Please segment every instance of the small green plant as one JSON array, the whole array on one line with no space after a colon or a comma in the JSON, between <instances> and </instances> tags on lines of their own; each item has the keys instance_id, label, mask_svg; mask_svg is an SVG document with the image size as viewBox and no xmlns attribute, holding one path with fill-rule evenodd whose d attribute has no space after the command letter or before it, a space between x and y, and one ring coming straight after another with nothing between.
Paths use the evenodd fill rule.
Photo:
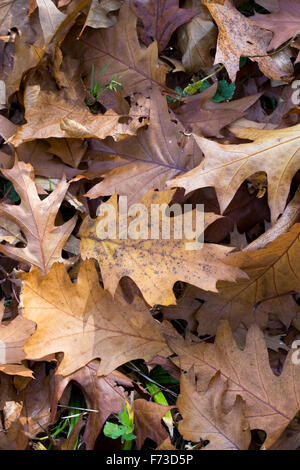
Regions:
<instances>
[{"instance_id":1,"label":"small green plant","mask_svg":"<svg viewBox=\"0 0 300 470\"><path fill-rule=\"evenodd\" d=\"M107 64L100 72L98 80L94 83L95 77L95 69L93 64L92 67L91 79L90 88L90 92L93 98L93 100L87 100L87 102L86 102L88 106L92 106L106 90L111 90L115 92L117 92L117 87L123 88L123 84L119 81L121 78L121 76L118 77L116 73L111 80L108 85L104 86L102 85L100 81L100 77L109 66L111 64Z\"/></svg>"},{"instance_id":2,"label":"small green plant","mask_svg":"<svg viewBox=\"0 0 300 470\"><path fill-rule=\"evenodd\" d=\"M213 96L213 101L216 102L228 101L232 99L236 88L234 83L232 83L228 84L226 80L221 80L218 82L218 86L217 91L214 97Z\"/></svg>"},{"instance_id":3,"label":"small green plant","mask_svg":"<svg viewBox=\"0 0 300 470\"><path fill-rule=\"evenodd\" d=\"M133 434L134 426L134 414L133 410L128 402L127 402L119 414L118 417L119 424L107 421L103 429L104 435L112 439L117 439L121 437L121 440L124 445L123 450L130 450L132 446L132 441L137 437Z\"/></svg>"}]
</instances>

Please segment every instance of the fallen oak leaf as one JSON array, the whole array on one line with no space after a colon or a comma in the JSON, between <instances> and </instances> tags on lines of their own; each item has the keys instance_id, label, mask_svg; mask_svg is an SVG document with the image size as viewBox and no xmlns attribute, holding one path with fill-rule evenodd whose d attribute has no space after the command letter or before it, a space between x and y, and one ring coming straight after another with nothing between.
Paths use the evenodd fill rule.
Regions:
<instances>
[{"instance_id":1,"label":"fallen oak leaf","mask_svg":"<svg viewBox=\"0 0 300 470\"><path fill-rule=\"evenodd\" d=\"M193 368L186 373L181 375L180 384L180 393L176 404L183 419L179 422L178 429L184 439L195 443L209 441L202 450L247 450L250 444L251 436L249 425L245 416L245 402L238 394L230 410L226 409L225 405L228 392L228 382L221 379L219 370L210 381L206 390L199 390Z\"/></svg>"},{"instance_id":2,"label":"fallen oak leaf","mask_svg":"<svg viewBox=\"0 0 300 470\"><path fill-rule=\"evenodd\" d=\"M233 145L225 145L194 135L196 141L205 155L205 159L200 165L189 172L167 183L167 187L184 187L187 193L199 188L211 186L215 187L222 214L243 182L243 181L258 171L266 171L268 179L268 199L273 223L283 211L285 207L290 188L290 183L300 166L300 153L299 149L300 133L300 124L288 128L269 130L235 128L234 132L238 137L252 139L252 143Z\"/></svg>"},{"instance_id":3,"label":"fallen oak leaf","mask_svg":"<svg viewBox=\"0 0 300 470\"><path fill-rule=\"evenodd\" d=\"M238 268L225 268L223 262L227 253L233 249L224 246L211 244L204 244L195 257L194 251L186 249L186 239L174 239L171 234L170 239L163 239L159 219L149 222L147 213L147 231L152 230L155 225L157 229L159 238L152 238L133 239L122 233L102 240L98 234L98 226L102 219L101 215L95 220L88 217L84 220L80 230L81 242L80 246L82 259L95 258L99 263L105 288L114 295L120 280L125 276L130 277L140 289L146 301L150 305L160 304L165 305L174 304L176 300L173 291L173 284L179 280L192 284L207 290L216 291L216 282L219 277L234 281L239 276L245 276ZM151 204L168 204L172 199L174 191L166 191L160 192L150 191L141 201L148 209L149 215ZM108 201L113 210L109 211L110 222L114 224L119 220L117 197L115 195ZM205 213L203 229L219 217L215 214ZM197 216L193 212L194 220Z\"/></svg>"},{"instance_id":4,"label":"fallen oak leaf","mask_svg":"<svg viewBox=\"0 0 300 470\"><path fill-rule=\"evenodd\" d=\"M91 82L92 68L94 64L94 77L100 77L101 83L106 84L110 83L112 78L116 74L120 78L122 85L122 96L128 96L132 93L140 92L144 94L153 86L160 86L165 87L165 67L158 65L158 51L156 42L152 43L147 49L142 49L139 43L136 30L137 18L125 1L122 7L121 7L117 24L111 28L101 28L97 30L86 30L78 41L77 54L82 61L83 72L87 77L86 82L88 87ZM126 40L120 40L125 34Z\"/></svg>"},{"instance_id":5,"label":"fallen oak leaf","mask_svg":"<svg viewBox=\"0 0 300 470\"><path fill-rule=\"evenodd\" d=\"M255 103L262 94L259 93L236 100L222 103L215 103L211 101L217 90L217 82L215 85L194 96L185 98L185 103L174 111L175 116L185 128L186 132L192 132L200 136L218 136L222 128L244 115L245 111Z\"/></svg>"},{"instance_id":6,"label":"fallen oak leaf","mask_svg":"<svg viewBox=\"0 0 300 470\"><path fill-rule=\"evenodd\" d=\"M232 0L225 0L224 5L208 2L206 5L217 24L219 33L218 38L217 52L215 58L215 64L221 63L225 65L228 74L232 82L234 82L239 68L239 61L241 56L248 57L253 61L256 61L262 72L268 77L279 80L290 80L294 71L289 56L286 55L286 51L279 52L275 55L267 56L267 49L272 38L272 33L259 27L237 10L233 5Z\"/></svg>"},{"instance_id":7,"label":"fallen oak leaf","mask_svg":"<svg viewBox=\"0 0 300 470\"><path fill-rule=\"evenodd\" d=\"M279 11L277 12L265 15L257 13L250 19L257 25L273 32L274 34L273 38L268 47L268 50L277 49L282 44L292 38L298 33L300 33L300 5L298 1L288 0L279 0Z\"/></svg>"},{"instance_id":8,"label":"fallen oak leaf","mask_svg":"<svg viewBox=\"0 0 300 470\"><path fill-rule=\"evenodd\" d=\"M52 420L54 420L56 414L58 402L67 386L72 381L81 388L86 401L87 408L91 410L89 413L83 437L83 440L86 445L86 450L90 450L94 448L95 442L105 422L111 414L120 412L125 404L127 395L123 387L132 388L133 386L132 380L127 377L119 371L112 371L109 375L98 376L97 373L100 364L100 360L93 360L84 367L65 377L55 374L55 384L52 405Z\"/></svg>"},{"instance_id":9,"label":"fallen oak leaf","mask_svg":"<svg viewBox=\"0 0 300 470\"><path fill-rule=\"evenodd\" d=\"M245 417L249 422L251 429L262 429L268 434L263 448L268 449L278 438L299 410L300 384L299 365L294 364L292 360L293 350L289 353L286 359L283 370L280 376L275 376L272 372L263 334L257 325L252 325L248 333L245 350L240 350L234 341L231 330L227 322L222 320L219 325L217 335L214 343L194 343L185 341L181 338L168 340L169 346L178 357L172 360L184 370L188 371L193 365L198 378L198 390L206 389L213 376L219 371L222 380L228 383L226 406L233 405L237 394L241 396L246 403Z\"/></svg>"},{"instance_id":10,"label":"fallen oak leaf","mask_svg":"<svg viewBox=\"0 0 300 470\"><path fill-rule=\"evenodd\" d=\"M4 312L4 301L1 301L0 306L0 371L1 371L10 375L19 375L28 377L32 377L32 371L20 363L26 358L23 348L25 343L35 330L35 326L33 322L27 320L23 316L19 315L8 323L1 323Z\"/></svg>"},{"instance_id":11,"label":"fallen oak leaf","mask_svg":"<svg viewBox=\"0 0 300 470\"><path fill-rule=\"evenodd\" d=\"M73 98L66 96L64 90L57 92L41 90L40 85L27 86L24 94L25 116L27 123L18 128L17 133L6 141L17 147L22 143L38 139L46 139L51 137L81 139L94 137L99 139L103 139L108 136L112 136L116 140L120 140L131 135L135 134L137 129L146 124L137 118L128 116L130 121L128 125L118 122L122 116L111 110L107 110L104 114L93 115L84 103L84 98L80 99L80 95ZM41 120L40 108L47 108L47 112Z\"/></svg>"},{"instance_id":12,"label":"fallen oak leaf","mask_svg":"<svg viewBox=\"0 0 300 470\"><path fill-rule=\"evenodd\" d=\"M113 300L110 294L104 291L100 286L96 269L92 261L85 261L80 267L77 283L73 285L63 264L55 263L48 274L44 277L38 270L33 269L27 274L23 274L24 288L22 295L22 300L24 307L24 316L37 324L36 331L26 344L24 349L27 357L35 360L57 352L64 352L64 357L58 368L57 373L65 376L71 374L88 363L93 359L102 358L97 372L99 376L108 374L121 365L131 360L142 358L149 361L155 355L169 356L169 352L164 336L165 330L173 335L171 327L162 325L153 319L143 300L139 298L135 299L134 303L128 304L120 294ZM56 327L59 323L59 333Z\"/></svg>"},{"instance_id":13,"label":"fallen oak leaf","mask_svg":"<svg viewBox=\"0 0 300 470\"><path fill-rule=\"evenodd\" d=\"M146 438L149 438L155 442L159 446L168 437L168 433L161 423L162 419L168 411L175 407L171 406L167 406L159 404L139 398L134 401L134 432L136 435L136 441L137 449L140 450Z\"/></svg>"},{"instance_id":14,"label":"fallen oak leaf","mask_svg":"<svg viewBox=\"0 0 300 470\"><path fill-rule=\"evenodd\" d=\"M157 41L159 52L163 51L168 44L172 34L181 25L190 21L198 12L196 9L183 8L179 8L179 0L130 0L130 7L141 20L144 26L140 32L143 41L148 47L153 41Z\"/></svg>"},{"instance_id":15,"label":"fallen oak leaf","mask_svg":"<svg viewBox=\"0 0 300 470\"><path fill-rule=\"evenodd\" d=\"M131 139L124 140L120 142L95 142L93 153L98 153L115 157L115 167L110 171L97 171L95 176L103 175L105 180L93 186L85 195L92 199L102 196L117 194L128 196L128 204L139 202L149 189L163 189L167 180L191 169L201 161L202 155L198 147L192 140L180 142L184 129L183 125L174 123L172 117L169 113L166 99L156 86L152 91L150 103L150 124L147 129L142 129ZM97 169L97 163L100 168L106 169L102 162L96 161L93 168ZM88 174L92 176L93 162ZM110 165L114 166L114 160Z\"/></svg>"},{"instance_id":16,"label":"fallen oak leaf","mask_svg":"<svg viewBox=\"0 0 300 470\"><path fill-rule=\"evenodd\" d=\"M37 191L34 180L34 174L32 166L16 160L13 168L9 170L1 170L3 175L12 182L21 199L21 205L17 205L0 204L0 213L12 220L20 227L27 240L27 246L23 248L16 247L9 245L0 245L0 251L6 255L37 267L44 273L48 272L53 263L59 261L64 262L61 253L63 248L76 223L77 215L59 227L54 225L57 213L69 186L65 178L61 181L53 192L46 199L41 200Z\"/></svg>"},{"instance_id":17,"label":"fallen oak leaf","mask_svg":"<svg viewBox=\"0 0 300 470\"><path fill-rule=\"evenodd\" d=\"M241 322L247 325L255 322L262 327L266 326L269 311L276 315L287 327L300 309L291 295L293 291L298 292L300 288L300 266L298 257L300 233L300 224L295 224L290 231L278 237L264 248L251 251L245 251L229 254L225 261L231 265L240 267L249 276L248 280L238 280L235 284L227 283L217 283L219 291L218 296L208 293L199 293L199 297L207 301L197 311L198 331L202 334L214 334L218 321L222 318L228 320L233 330L237 328Z\"/></svg>"}]
</instances>

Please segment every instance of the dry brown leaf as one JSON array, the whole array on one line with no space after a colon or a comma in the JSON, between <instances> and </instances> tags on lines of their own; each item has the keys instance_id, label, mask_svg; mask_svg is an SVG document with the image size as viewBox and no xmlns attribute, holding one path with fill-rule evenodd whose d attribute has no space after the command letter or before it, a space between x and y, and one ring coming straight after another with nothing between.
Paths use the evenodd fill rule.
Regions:
<instances>
[{"instance_id":1,"label":"dry brown leaf","mask_svg":"<svg viewBox=\"0 0 300 470\"><path fill-rule=\"evenodd\" d=\"M77 44L78 53L83 62L83 71L87 76L88 87L91 81L92 65L94 65L95 71L95 79L100 78L101 83L108 84L116 73L122 84L122 92L123 96L128 96L132 93L140 92L145 93L153 85L165 85L165 71L163 66L158 66L158 57L157 42L152 43L147 49L142 49L138 41L136 29L137 18L125 2L120 10L118 23L113 28L101 28L98 30L85 30ZM125 36L125 40L119 39ZM106 70L103 70L106 65Z\"/></svg>"},{"instance_id":2,"label":"dry brown leaf","mask_svg":"<svg viewBox=\"0 0 300 470\"><path fill-rule=\"evenodd\" d=\"M62 138L64 139L49 139L48 142L50 144L50 148L48 150L49 153L52 153L57 156L65 163L75 168L77 168L87 150L87 146L86 142L80 139L68 139Z\"/></svg>"},{"instance_id":3,"label":"dry brown leaf","mask_svg":"<svg viewBox=\"0 0 300 470\"><path fill-rule=\"evenodd\" d=\"M37 267L44 273L48 272L53 263L59 261L63 262L61 254L64 245L72 231L76 223L77 215L60 226L55 226L55 218L69 185L64 178L54 191L46 198L41 200L37 191L34 180L34 174L32 166L16 160L14 167L10 170L2 170L3 175L13 183L14 187L21 199L21 205L17 205L0 204L0 213L12 220L20 227L27 240L27 246L23 248L15 247L8 245L0 245L0 251L6 255Z\"/></svg>"},{"instance_id":4,"label":"dry brown leaf","mask_svg":"<svg viewBox=\"0 0 300 470\"><path fill-rule=\"evenodd\" d=\"M77 96L73 99L62 90L60 92L46 91L41 90L40 85L33 85L26 88L24 97L25 111L25 116L27 123L18 128L17 133L7 141L17 147L22 143L38 139L44 139L52 137L80 139L92 137L103 139L108 136L112 136L116 140L120 140L131 135L135 134L137 129L145 124L133 116L128 124L119 123L121 116L112 110L108 110L105 114L101 114L95 115L90 112L84 101L84 96ZM41 118L40 108L47 108L47 113Z\"/></svg>"},{"instance_id":5,"label":"dry brown leaf","mask_svg":"<svg viewBox=\"0 0 300 470\"><path fill-rule=\"evenodd\" d=\"M187 374L182 374L180 381L180 394L177 400L177 406L183 419L179 423L178 428L184 439L197 443L200 441L210 441L203 449L205 450L247 450L251 440L251 435L249 425L245 416L245 402L238 394L231 408L225 408L226 396L228 393L228 382L223 380L218 371L211 379L206 390L199 390L195 375L192 368Z\"/></svg>"},{"instance_id":6,"label":"dry brown leaf","mask_svg":"<svg viewBox=\"0 0 300 470\"><path fill-rule=\"evenodd\" d=\"M0 449L24 450L28 444L28 438L33 438L40 433L44 433L50 423L50 412L51 398L53 391L53 370L47 373L45 363L38 363L33 367L34 377L21 391L17 391L13 384L13 378L7 378L4 374L0 374L0 389L6 399L6 403L2 404L0 395L0 408L4 415L4 433L0 423Z\"/></svg>"},{"instance_id":7,"label":"dry brown leaf","mask_svg":"<svg viewBox=\"0 0 300 470\"><path fill-rule=\"evenodd\" d=\"M97 236L97 227L103 216L99 216L96 220L86 217L80 229L81 243L80 247L82 259L96 258L99 263L105 288L114 295L120 280L125 276L130 277L138 286L148 304L153 305L157 304L168 305L176 302L173 290L174 283L179 280L192 284L207 290L216 291L216 281L220 278L235 280L239 276L245 276L238 268L224 268L223 259L231 249L224 246L211 244L204 244L202 249L196 252L197 256L193 250L186 250L186 239L177 240L172 238L168 240L162 238L160 225L157 227L160 239L142 239L120 238L118 233L114 239L109 238L102 240ZM170 202L173 195L173 191L157 192L153 191L148 193L141 201L150 210L150 204L166 204ZM205 213L205 227L218 218L215 214ZM113 196L109 202L114 206L118 224L119 217L117 203L117 197ZM147 221L147 230L151 230L151 225Z\"/></svg>"},{"instance_id":8,"label":"dry brown leaf","mask_svg":"<svg viewBox=\"0 0 300 470\"><path fill-rule=\"evenodd\" d=\"M240 13L233 5L232 0L226 0L222 6L215 3L207 3L206 5L217 24L218 28L218 41L217 52L215 58L215 64L221 63L224 64L231 80L234 82L239 68L239 61L241 56L248 57L252 60L257 62L262 72L268 77L279 80L290 79L293 73L293 68L288 54L284 51L279 52L275 55L271 56L257 57L267 54L267 49L272 38L272 33L257 26L249 19Z\"/></svg>"},{"instance_id":9,"label":"dry brown leaf","mask_svg":"<svg viewBox=\"0 0 300 470\"><path fill-rule=\"evenodd\" d=\"M237 328L241 322L247 325L255 322L265 328L268 318L268 313L274 313L287 327L300 310L290 293L294 291L299 293L300 287L300 267L298 254L299 250L300 224L296 224L289 232L280 236L264 249L230 254L224 262L239 268L249 275L249 280L239 280L235 283L217 283L219 291L218 297L208 293L198 294L202 298L207 300L201 307L196 316L199 323L198 331L202 333L214 334L219 320L223 318L228 319L233 329Z\"/></svg>"},{"instance_id":10,"label":"dry brown leaf","mask_svg":"<svg viewBox=\"0 0 300 470\"><path fill-rule=\"evenodd\" d=\"M216 47L217 35L217 29L205 5L204 5L198 0L185 0L184 5L185 8L197 8L197 15L185 25L183 26L177 31L178 45L183 55L182 58L182 62L185 68L189 72L198 72L200 69L209 74L213 65L213 58L209 51Z\"/></svg>"},{"instance_id":11,"label":"dry brown leaf","mask_svg":"<svg viewBox=\"0 0 300 470\"><path fill-rule=\"evenodd\" d=\"M168 44L172 34L181 25L188 22L197 14L197 10L189 9L190 5L184 5L185 8L179 8L179 0L130 0L130 5L132 9L141 20L143 24L140 34L143 41L147 46L157 40L159 52L163 51Z\"/></svg>"},{"instance_id":12,"label":"dry brown leaf","mask_svg":"<svg viewBox=\"0 0 300 470\"><path fill-rule=\"evenodd\" d=\"M117 20L116 15L113 15L112 12L118 11L122 4L122 0L92 0L89 9L86 19L85 23L80 34L81 35L84 29L88 26L96 29L101 28L105 28L110 27L116 24Z\"/></svg>"},{"instance_id":13,"label":"dry brown leaf","mask_svg":"<svg viewBox=\"0 0 300 470\"><path fill-rule=\"evenodd\" d=\"M20 417L20 423L22 426L23 432L29 437L34 437L40 433L44 433L51 421L51 402L53 394L54 380L54 370L47 371L45 363L36 363L33 369L34 377L22 391L18 393L18 401L22 401L23 405Z\"/></svg>"},{"instance_id":14,"label":"dry brown leaf","mask_svg":"<svg viewBox=\"0 0 300 470\"><path fill-rule=\"evenodd\" d=\"M292 38L298 33L300 32L300 3L296 0L279 0L279 11L269 15L265 15L256 13L254 17L251 18L257 25L273 32L274 34L273 38L269 45L268 50L277 49L282 44Z\"/></svg>"},{"instance_id":15,"label":"dry brown leaf","mask_svg":"<svg viewBox=\"0 0 300 470\"><path fill-rule=\"evenodd\" d=\"M1 323L4 312L4 301L1 301L0 306L0 369L1 371L10 375L19 375L32 377L32 371L20 363L25 359L25 354L23 350L23 346L35 330L35 326L33 322L29 321L20 315L19 315L8 323Z\"/></svg>"},{"instance_id":16,"label":"dry brown leaf","mask_svg":"<svg viewBox=\"0 0 300 470\"><path fill-rule=\"evenodd\" d=\"M260 94L253 95L236 100L222 103L215 103L211 101L217 90L217 82L216 84L197 95L191 97L185 98L186 102L175 111L175 115L186 130L186 132L193 132L200 136L218 136L221 129L225 126L241 117L249 107L250 107L259 99Z\"/></svg>"},{"instance_id":17,"label":"dry brown leaf","mask_svg":"<svg viewBox=\"0 0 300 470\"><path fill-rule=\"evenodd\" d=\"M179 356L174 361L187 371L193 366L197 375L199 390L204 390L208 385L212 377L220 370L222 380L228 381L228 388L225 403L226 407L232 406L236 399L237 394L241 396L246 403L246 411L245 416L249 423L251 429L262 429L268 434L263 448L268 449L278 438L299 410L300 384L299 365L292 364L292 350L288 355L281 376L275 376L270 367L268 355L263 334L257 325L253 325L248 332L246 347L243 351L238 348L232 336L231 329L226 321L221 321L214 344L185 342L182 338L168 340L170 348Z\"/></svg>"},{"instance_id":18,"label":"dry brown leaf","mask_svg":"<svg viewBox=\"0 0 300 470\"><path fill-rule=\"evenodd\" d=\"M134 402L134 432L136 435L136 441L137 449L140 450L146 438L149 438L159 445L168 437L168 433L161 423L162 419L169 410L173 408L173 406L166 406L162 405L142 399L136 399Z\"/></svg>"},{"instance_id":19,"label":"dry brown leaf","mask_svg":"<svg viewBox=\"0 0 300 470\"><path fill-rule=\"evenodd\" d=\"M40 22L43 33L44 39L44 43L45 45L49 44L52 39L56 33L58 29L66 18L67 16L59 10L51 0L36 0L36 4L37 3Z\"/></svg>"},{"instance_id":20,"label":"dry brown leaf","mask_svg":"<svg viewBox=\"0 0 300 470\"><path fill-rule=\"evenodd\" d=\"M123 387L133 388L132 381L119 371L114 371L105 376L98 376L97 373L100 364L100 360L94 360L72 374L65 377L58 375L55 376L55 386L52 405L52 418L54 419L56 412L58 403L66 387L71 381L77 384L81 389L84 395L86 403L88 409L95 410L96 412L90 411L84 433L83 440L86 445L86 450L92 450L96 440L105 422L112 413L119 413L124 406L127 395Z\"/></svg>"},{"instance_id":21,"label":"dry brown leaf","mask_svg":"<svg viewBox=\"0 0 300 470\"><path fill-rule=\"evenodd\" d=\"M161 307L160 310L163 315L164 319L169 320L183 319L187 322L187 326L188 330L192 331L196 330L197 321L196 320L195 315L202 303L197 299L201 299L201 296L199 296L199 288L192 286L188 285L184 291L183 295L177 301L177 305L173 305L169 306Z\"/></svg>"},{"instance_id":22,"label":"dry brown leaf","mask_svg":"<svg viewBox=\"0 0 300 470\"><path fill-rule=\"evenodd\" d=\"M104 174L104 180L91 188L85 195L92 199L102 196L117 194L127 196L129 205L140 201L149 189L162 189L167 181L177 175L185 172L201 162L202 154L192 139L180 142L183 138L184 127L171 121L172 117L169 113L167 103L156 86L152 93L150 103L150 120L151 124L146 130L142 129L138 132L137 136L119 143L110 141L106 143L97 141L94 146L95 150L103 155L116 156L115 168L107 172L101 161L99 163L100 168L103 168L102 172L98 170L97 177ZM97 161L94 168L97 169ZM122 157L121 162L118 157Z\"/></svg>"},{"instance_id":23,"label":"dry brown leaf","mask_svg":"<svg viewBox=\"0 0 300 470\"><path fill-rule=\"evenodd\" d=\"M253 143L233 145L225 145L194 135L196 141L205 155L204 161L190 172L167 183L168 187L184 187L188 193L198 188L211 186L215 187L222 214L245 179L258 171L266 171L268 179L268 201L274 223L285 207L290 188L291 180L299 169L300 163L299 141L300 137L300 124L289 128L271 130L249 129L235 129L235 134L239 137L253 140Z\"/></svg>"},{"instance_id":24,"label":"dry brown leaf","mask_svg":"<svg viewBox=\"0 0 300 470\"><path fill-rule=\"evenodd\" d=\"M38 270L34 269L22 277L25 285L22 297L24 306L24 316L37 323L37 330L26 344L24 350L29 359L38 359L55 352L64 352L64 357L58 368L57 373L65 376L70 374L82 367L95 358L101 358L98 375L108 374L121 365L131 360L139 358L149 360L157 354L164 356L170 354L163 335L164 331L171 331L169 327L164 327L153 319L145 304L140 298L136 298L134 303L128 305L121 295L116 295L115 300L100 287L96 269L91 261L86 261L81 266L76 284L72 283L63 264L55 263L48 275L42 276ZM59 324L59 336L57 329Z\"/></svg>"}]
</instances>

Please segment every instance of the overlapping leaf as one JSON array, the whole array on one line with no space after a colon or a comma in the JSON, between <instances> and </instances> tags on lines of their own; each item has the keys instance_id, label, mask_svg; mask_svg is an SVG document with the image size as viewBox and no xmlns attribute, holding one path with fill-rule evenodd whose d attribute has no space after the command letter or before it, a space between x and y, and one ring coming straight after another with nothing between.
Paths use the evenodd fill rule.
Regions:
<instances>
[{"instance_id":1,"label":"overlapping leaf","mask_svg":"<svg viewBox=\"0 0 300 470\"><path fill-rule=\"evenodd\" d=\"M270 367L268 355L263 335L257 325L251 327L248 333L246 346L243 351L238 348L234 341L228 322L221 321L214 344L189 342L182 339L173 339L168 342L170 347L179 356L174 360L185 370L189 370L193 365L197 374L199 390L205 390L213 376L219 371L222 379L228 382L226 404L227 408L235 402L237 394L241 396L246 403L245 417L249 422L251 429L262 429L268 434L263 448L269 448L277 439L299 410L300 382L299 365L294 364L292 360L292 352L290 352L285 362L284 369L279 377L274 375Z\"/></svg>"},{"instance_id":2,"label":"overlapping leaf","mask_svg":"<svg viewBox=\"0 0 300 470\"><path fill-rule=\"evenodd\" d=\"M41 200L37 191L34 180L34 174L32 166L16 160L14 167L9 170L2 170L3 175L12 182L21 199L21 204L17 205L0 204L0 213L13 221L20 227L26 238L27 244L25 248L16 247L6 244L0 246L0 251L8 256L37 267L44 273L48 272L53 263L58 261L63 262L61 254L64 245L76 224L77 215L60 226L55 226L55 218L69 186L65 179L62 179L56 189L46 198Z\"/></svg>"},{"instance_id":3,"label":"overlapping leaf","mask_svg":"<svg viewBox=\"0 0 300 470\"><path fill-rule=\"evenodd\" d=\"M273 221L282 213L286 204L292 178L299 169L300 161L299 141L300 137L300 124L289 128L270 130L248 129L234 129L237 136L253 140L253 143L230 145L225 145L194 135L196 141L205 155L204 161L197 167L188 173L168 183L169 187L184 187L188 193L200 187L214 186L216 190L221 210L223 212L244 180L259 171L266 171L268 179L268 199Z\"/></svg>"},{"instance_id":4,"label":"overlapping leaf","mask_svg":"<svg viewBox=\"0 0 300 470\"><path fill-rule=\"evenodd\" d=\"M227 266L223 262L226 255L232 249L220 245L206 244L198 251L196 256L194 250L186 250L186 238L179 240L172 238L168 240L162 238L162 229L160 225L157 226L159 238L135 239L123 238L123 234L117 234L115 239L109 238L101 240L97 234L97 228L102 217L100 216L95 220L86 218L81 228L81 255L84 259L89 258L96 258L100 266L105 288L114 295L120 280L125 276L130 277L140 289L146 301L151 305L158 304L167 305L175 303L173 288L174 283L179 280L190 283L207 290L216 291L216 282L219 277L233 281L239 276L245 276L239 269ZM151 204L167 204L172 198L172 192L168 191L160 193L151 192L142 200L150 213ZM205 215L205 224L204 228L219 217L211 213ZM119 221L119 216L116 197L110 200ZM149 221L147 221L148 229L152 229ZM115 218L111 221L115 224ZM156 224L152 219L151 223Z\"/></svg>"},{"instance_id":5,"label":"overlapping leaf","mask_svg":"<svg viewBox=\"0 0 300 470\"><path fill-rule=\"evenodd\" d=\"M24 350L29 359L39 359L56 352L64 352L64 357L58 368L58 374L68 375L84 366L93 359L102 358L97 374L102 375L108 374L121 365L131 360L139 358L149 360L157 354L168 355L169 351L163 335L163 327L153 319L144 302L140 299L136 299L134 304L129 304L120 296L116 296L114 301L110 294L104 291L100 286L96 269L91 261L86 261L80 268L77 283L73 284L70 279L63 264L56 263L45 277L36 268L23 276L25 286L23 296L24 316L37 323L37 330L26 344Z\"/></svg>"}]
</instances>

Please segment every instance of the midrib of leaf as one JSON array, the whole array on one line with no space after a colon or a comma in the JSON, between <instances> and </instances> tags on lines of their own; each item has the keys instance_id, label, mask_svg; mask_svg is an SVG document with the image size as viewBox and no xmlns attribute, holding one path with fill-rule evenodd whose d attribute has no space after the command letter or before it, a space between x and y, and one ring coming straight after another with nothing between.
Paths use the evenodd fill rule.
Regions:
<instances>
[{"instance_id":1,"label":"midrib of leaf","mask_svg":"<svg viewBox=\"0 0 300 470\"><path fill-rule=\"evenodd\" d=\"M237 450L241 450L239 446L234 442L225 434L221 430L216 423L212 422L206 415L204 415L198 407L198 401L194 401L192 397L189 398L192 400L193 404L194 407L199 414L201 416L214 428L216 429L218 433L224 437L225 439L226 440L232 444Z\"/></svg>"},{"instance_id":2,"label":"midrib of leaf","mask_svg":"<svg viewBox=\"0 0 300 470\"><path fill-rule=\"evenodd\" d=\"M254 157L260 156L264 153L282 145L288 144L294 141L299 139L299 136L298 136L291 139L271 146L267 148L246 156L240 157L235 160L219 165L207 170L201 170L200 176L202 177L204 175L229 166L235 164L239 162L243 162L241 166L240 165L234 174L230 177L230 181L227 185L226 189L226 193L233 179L236 175L241 170L242 166L248 163L248 160ZM205 159L203 163L202 165L205 165ZM298 148L296 152L295 153L300 149ZM248 145L250 144L245 144Z\"/></svg>"},{"instance_id":3,"label":"midrib of leaf","mask_svg":"<svg viewBox=\"0 0 300 470\"><path fill-rule=\"evenodd\" d=\"M63 310L61 307L57 307L54 303L50 301L30 286L27 283L26 287L32 291L36 296L40 298L51 306L50 308L54 308L66 316L68 316L74 319L80 323L82 323L82 319L68 311ZM85 320L85 325L91 327L91 332L96 330L102 330L113 333L119 333L120 336L124 336L124 332L121 330L114 330L93 324L92 324ZM148 342L159 342L163 343L163 341L154 340L154 339L126 332L126 336L131 336L131 337L144 340ZM63 338L69 336L79 335L80 333L76 332L68 335L64 334L60 337ZM56 339L60 338L57 335L55 338ZM108 337L104 340L109 339Z\"/></svg>"},{"instance_id":4,"label":"midrib of leaf","mask_svg":"<svg viewBox=\"0 0 300 470\"><path fill-rule=\"evenodd\" d=\"M81 38L80 38L79 42L80 41L91 48L91 49L95 49L100 52L105 56L108 56L125 66L127 69L132 70L137 73L141 75L144 79L148 80L152 83L154 83L161 88L168 90L168 88L152 78L147 75L140 69L125 62L111 53L104 50L94 44L92 44L85 39ZM87 62L93 60L93 58L90 58L83 60L83 62ZM148 52L147 48L144 52Z\"/></svg>"}]
</instances>

